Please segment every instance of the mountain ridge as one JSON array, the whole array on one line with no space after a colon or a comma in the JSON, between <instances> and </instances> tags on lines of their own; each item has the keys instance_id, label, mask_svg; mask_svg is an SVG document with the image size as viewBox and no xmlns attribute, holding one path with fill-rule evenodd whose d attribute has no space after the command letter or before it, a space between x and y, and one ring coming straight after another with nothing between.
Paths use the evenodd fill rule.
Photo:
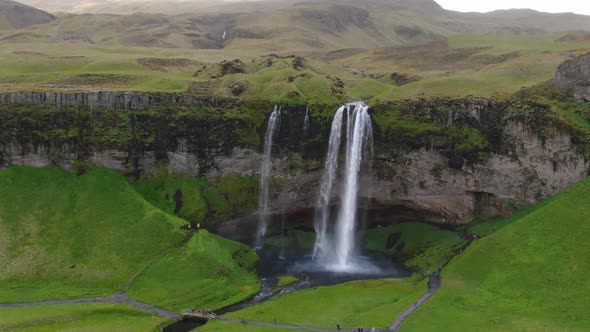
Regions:
<instances>
[{"instance_id":1,"label":"mountain ridge","mask_svg":"<svg viewBox=\"0 0 590 332\"><path fill-rule=\"evenodd\" d=\"M11 0L0 0L0 29L5 28L5 29L16 28L16 29L23 28L39 24L49 23L55 20L55 16L39 9Z\"/></svg>"}]
</instances>

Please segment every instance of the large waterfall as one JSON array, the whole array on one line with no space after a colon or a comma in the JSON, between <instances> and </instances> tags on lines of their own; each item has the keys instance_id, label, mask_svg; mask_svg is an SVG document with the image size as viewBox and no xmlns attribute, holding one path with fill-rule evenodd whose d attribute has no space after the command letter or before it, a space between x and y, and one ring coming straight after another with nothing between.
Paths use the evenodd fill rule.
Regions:
<instances>
[{"instance_id":1,"label":"large waterfall","mask_svg":"<svg viewBox=\"0 0 590 332\"><path fill-rule=\"evenodd\" d=\"M355 237L356 231L359 185L359 178L364 159L372 159L372 127L367 105L359 102L344 105L337 111L332 123L329 145L321 187L317 203L315 224L316 232L316 242L314 248L314 258L331 269L344 271L355 269L357 252ZM342 133L346 114L346 146L343 172L341 200L333 234L328 233L330 214L330 199L338 172L338 159L342 142Z\"/></svg>"},{"instance_id":2,"label":"large waterfall","mask_svg":"<svg viewBox=\"0 0 590 332\"><path fill-rule=\"evenodd\" d=\"M259 208L259 219L256 243L256 248L261 248L264 244L264 238L266 234L268 223L268 218L270 206L270 183L272 167L272 149L275 133L280 124L281 111L280 107L276 106L270 116L267 127L264 144L264 153L261 166L260 183Z\"/></svg>"}]
</instances>

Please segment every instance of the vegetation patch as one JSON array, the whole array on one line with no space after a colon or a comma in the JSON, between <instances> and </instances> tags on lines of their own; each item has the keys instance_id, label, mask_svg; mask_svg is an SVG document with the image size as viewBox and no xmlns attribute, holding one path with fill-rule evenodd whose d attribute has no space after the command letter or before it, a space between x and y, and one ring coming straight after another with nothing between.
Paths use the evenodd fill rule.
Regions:
<instances>
[{"instance_id":1,"label":"vegetation patch","mask_svg":"<svg viewBox=\"0 0 590 332\"><path fill-rule=\"evenodd\" d=\"M373 326L377 328L383 328L389 325L394 317L421 296L425 288L424 284L415 285L404 279L386 279L376 280L356 281L334 286L320 287L304 290L275 297L267 302L226 315L233 318L243 318L247 320L267 322L271 323L275 321L285 324L291 324L305 326L321 326L335 329L337 323L344 327L357 326ZM223 323L215 321L203 327L203 331L214 331L219 330Z\"/></svg>"},{"instance_id":2,"label":"vegetation patch","mask_svg":"<svg viewBox=\"0 0 590 332\"><path fill-rule=\"evenodd\" d=\"M475 241L463 254L458 256L443 272L442 286L437 295L403 325L401 331L459 331L468 326L470 330L503 331L512 330L529 330L550 331L561 330L582 331L590 329L590 321L586 315L590 293L590 285L584 277L590 270L590 262L584 254L590 252L590 245L587 239L590 234L589 213L590 179L586 179L546 202L542 203L510 224L481 240Z\"/></svg>"},{"instance_id":3,"label":"vegetation patch","mask_svg":"<svg viewBox=\"0 0 590 332\"><path fill-rule=\"evenodd\" d=\"M424 275L431 273L442 266L450 259L455 256L466 243L464 239L455 232L439 228L429 224L414 222L408 222L381 228L371 229L366 232L365 245L367 249L387 253L398 260L404 262L405 267L415 270Z\"/></svg>"},{"instance_id":4,"label":"vegetation patch","mask_svg":"<svg viewBox=\"0 0 590 332\"><path fill-rule=\"evenodd\" d=\"M244 300L258 293L260 289L260 284L256 275L255 268L259 257L247 246L221 238L206 231L197 231L184 247L172 250L145 270L131 285L128 293L132 298L172 310L183 310L189 308L195 308L215 310Z\"/></svg>"},{"instance_id":5,"label":"vegetation patch","mask_svg":"<svg viewBox=\"0 0 590 332\"><path fill-rule=\"evenodd\" d=\"M3 263L0 272L0 302L21 302L110 295L121 290L129 276L151 258L169 247L179 244L185 234L180 229L186 222L159 210L144 200L122 176L112 171L95 168L79 176L65 172L55 167L40 168L13 167L0 172L0 257Z\"/></svg>"},{"instance_id":6,"label":"vegetation patch","mask_svg":"<svg viewBox=\"0 0 590 332\"><path fill-rule=\"evenodd\" d=\"M126 331L132 332L159 331L167 323L167 319L152 314L132 307L128 305L104 303L86 303L82 304L55 305L20 308L8 308L0 309L0 330L5 331Z\"/></svg>"},{"instance_id":7,"label":"vegetation patch","mask_svg":"<svg viewBox=\"0 0 590 332\"><path fill-rule=\"evenodd\" d=\"M277 287L279 287L279 288L287 286L297 282L299 280L297 277L289 275L285 275L287 276L280 276L277 283Z\"/></svg>"}]
</instances>

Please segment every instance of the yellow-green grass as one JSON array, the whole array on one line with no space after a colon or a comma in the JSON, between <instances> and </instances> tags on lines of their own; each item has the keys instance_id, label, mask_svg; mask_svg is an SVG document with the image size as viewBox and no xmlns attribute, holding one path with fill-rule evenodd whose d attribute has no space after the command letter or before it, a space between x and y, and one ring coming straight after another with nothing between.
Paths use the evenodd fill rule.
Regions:
<instances>
[{"instance_id":1,"label":"yellow-green grass","mask_svg":"<svg viewBox=\"0 0 590 332\"><path fill-rule=\"evenodd\" d=\"M19 302L108 295L121 290L127 278L148 260L165 249L180 242L185 235L180 229L186 222L163 212L150 205L132 188L124 177L115 172L96 168L79 177L54 167L39 168L13 167L0 172L0 254L3 264L0 274L0 302Z\"/></svg>"},{"instance_id":2,"label":"yellow-green grass","mask_svg":"<svg viewBox=\"0 0 590 332\"><path fill-rule=\"evenodd\" d=\"M464 254L457 257L444 271L442 287L434 298L423 307L403 325L401 331L589 331L590 320L587 314L590 303L590 280L586 277L590 271L590 241L590 179L586 179L538 207L518 220L483 239L473 243Z\"/></svg>"},{"instance_id":3,"label":"yellow-green grass","mask_svg":"<svg viewBox=\"0 0 590 332\"><path fill-rule=\"evenodd\" d=\"M152 331L158 331L166 324L167 319L152 314L132 307L128 305L104 303L86 303L82 304L75 304L40 306L20 308L6 308L0 309L0 331L40 332L59 331L82 331L86 332L113 331L139 332Z\"/></svg>"},{"instance_id":4,"label":"yellow-green grass","mask_svg":"<svg viewBox=\"0 0 590 332\"><path fill-rule=\"evenodd\" d=\"M425 292L425 283L413 284L409 279L383 279L350 282L334 286L319 287L295 292L276 297L264 303L226 315L233 318L242 318L253 321L272 322L276 321L280 323L307 326L335 327L337 323L343 326L373 326L383 328L389 325L396 316ZM222 323L213 322L203 327L202 331L216 331Z\"/></svg>"},{"instance_id":5,"label":"yellow-green grass","mask_svg":"<svg viewBox=\"0 0 590 332\"><path fill-rule=\"evenodd\" d=\"M242 244L224 239L206 231L200 231L195 233L189 242L183 247L171 251L148 268L130 285L129 294L132 298L172 310L183 310L189 308L197 308L215 310L244 300L256 294L260 289L260 284L254 270L259 257L248 247Z\"/></svg>"},{"instance_id":6,"label":"yellow-green grass","mask_svg":"<svg viewBox=\"0 0 590 332\"><path fill-rule=\"evenodd\" d=\"M297 277L289 275L285 275L287 276L280 276L278 280L277 287L284 287L294 283L298 281L299 280Z\"/></svg>"},{"instance_id":7,"label":"yellow-green grass","mask_svg":"<svg viewBox=\"0 0 590 332\"><path fill-rule=\"evenodd\" d=\"M463 48L473 48L480 47L491 48L485 52L496 54L502 54L515 51L554 52L558 52L585 49L590 48L589 44L581 42L576 43L570 42L559 42L558 40L562 35L555 34L543 35L511 34L487 34L485 35L455 35L448 38L450 48L458 49Z\"/></svg>"}]
</instances>

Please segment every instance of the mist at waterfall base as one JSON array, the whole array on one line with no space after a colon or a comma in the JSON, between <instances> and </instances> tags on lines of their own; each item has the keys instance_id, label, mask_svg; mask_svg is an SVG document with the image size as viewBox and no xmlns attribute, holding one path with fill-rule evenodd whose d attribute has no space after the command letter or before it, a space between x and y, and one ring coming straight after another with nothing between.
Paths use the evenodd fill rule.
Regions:
<instances>
[{"instance_id":1,"label":"mist at waterfall base","mask_svg":"<svg viewBox=\"0 0 590 332\"><path fill-rule=\"evenodd\" d=\"M359 183L362 175L368 175L371 170L373 136L371 120L367 105L359 102L344 105L338 109L333 118L324 169L317 198L314 222L316 237L313 251L285 253L285 248L280 249L265 247L264 243L269 222L269 211L271 204L269 195L270 191L269 187L272 167L272 150L280 123L281 110L276 106L269 117L265 139L261 170L261 185L258 228L255 247L261 258L260 272L263 277L293 274L308 280L313 285L331 284L351 280L388 276L399 276L407 272L397 267L386 254L362 251L358 222L366 216L366 208L359 209L359 194L369 198L368 188L362 189ZM303 124L306 136L310 130L310 116L307 108ZM288 216L282 216L281 239L286 232L285 225L289 225ZM336 183L340 184L337 189Z\"/></svg>"}]
</instances>

